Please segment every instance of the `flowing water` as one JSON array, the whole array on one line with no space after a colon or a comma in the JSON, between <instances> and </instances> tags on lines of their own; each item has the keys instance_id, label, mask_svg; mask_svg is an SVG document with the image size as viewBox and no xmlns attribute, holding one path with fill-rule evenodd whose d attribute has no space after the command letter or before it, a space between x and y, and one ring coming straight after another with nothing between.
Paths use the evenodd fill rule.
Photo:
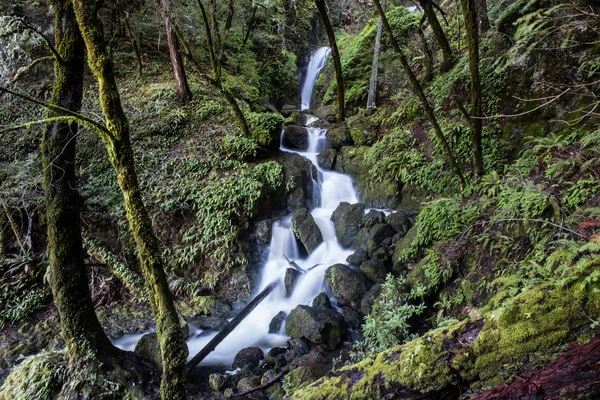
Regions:
<instances>
[{"instance_id":1,"label":"flowing water","mask_svg":"<svg viewBox=\"0 0 600 400\"><path fill-rule=\"evenodd\" d=\"M311 56L307 69L304 83L303 83L301 91L301 110L308 110L310 107L314 86L322 69L323 69L331 53L331 49L327 47L321 47L314 52Z\"/></svg>"},{"instance_id":2,"label":"flowing water","mask_svg":"<svg viewBox=\"0 0 600 400\"><path fill-rule=\"evenodd\" d=\"M340 202L358 203L358 199L350 177L335 172L325 171L317 167L318 171L318 182L314 181L315 193L319 193L318 204L311 213L322 234L324 242L307 257L302 258L297 242L291 229L291 215L273 224L268 256L261 272L261 281L256 294L274 280L283 281L288 264L286 257L293 260L305 270L316 265L313 269L300 276L291 294L287 296L282 282L263 302L259 304L245 320L204 360L202 364L231 364L236 353L243 348L251 346L261 346L264 350L277 346L285 345L288 338L285 334L285 324L278 334L268 334L269 325L273 317L282 311L288 313L299 304L310 305L315 297L325 289L324 272L330 266L337 263L346 263L346 259L353 251L341 247L337 240L333 223L330 219L333 212ZM311 90L329 54L329 48L319 48L311 59L306 76L306 82L303 88L302 103L310 104L310 95L306 98L303 92ZM308 126L309 146L306 152L296 152L308 159L316 166L318 153L324 150L326 130ZM217 333L200 332L188 342L191 357L200 351ZM308 123L316 121L316 117L311 117ZM294 151L283 147L282 151ZM307 89L308 82L312 82L311 86Z\"/></svg>"}]
</instances>

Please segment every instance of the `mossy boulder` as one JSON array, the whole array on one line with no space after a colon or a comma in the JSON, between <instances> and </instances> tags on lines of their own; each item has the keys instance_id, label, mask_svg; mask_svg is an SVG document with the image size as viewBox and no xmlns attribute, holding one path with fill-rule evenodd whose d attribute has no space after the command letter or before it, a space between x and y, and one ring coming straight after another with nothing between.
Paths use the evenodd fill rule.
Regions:
<instances>
[{"instance_id":1,"label":"mossy boulder","mask_svg":"<svg viewBox=\"0 0 600 400\"><path fill-rule=\"evenodd\" d=\"M287 125L305 126L307 122L307 114L305 114L297 110L291 113L290 116L285 119L284 124L284 125L289 126Z\"/></svg>"},{"instance_id":2,"label":"mossy boulder","mask_svg":"<svg viewBox=\"0 0 600 400\"><path fill-rule=\"evenodd\" d=\"M381 223L373 226L370 230L370 238L376 246L374 250L382 244L384 240L388 238L392 238L396 233L393 227L386 223Z\"/></svg>"},{"instance_id":3,"label":"mossy boulder","mask_svg":"<svg viewBox=\"0 0 600 400\"><path fill-rule=\"evenodd\" d=\"M368 118L363 115L357 114L359 115L352 116L347 119L347 124L349 128L350 135L355 145L360 146L370 146L374 144L377 139L377 133L374 127L368 119Z\"/></svg>"},{"instance_id":4,"label":"mossy boulder","mask_svg":"<svg viewBox=\"0 0 600 400\"><path fill-rule=\"evenodd\" d=\"M332 170L334 169L337 152L335 149L328 149L318 154L317 159L318 164L322 169L327 170Z\"/></svg>"},{"instance_id":5,"label":"mossy boulder","mask_svg":"<svg viewBox=\"0 0 600 400\"><path fill-rule=\"evenodd\" d=\"M350 247L361 229L363 215L365 206L361 203L353 204L346 202L341 202L332 214L331 219L334 223L336 236L340 244L344 247Z\"/></svg>"},{"instance_id":6,"label":"mossy boulder","mask_svg":"<svg viewBox=\"0 0 600 400\"><path fill-rule=\"evenodd\" d=\"M303 305L299 305L290 312L286 322L286 334L293 339L304 338L314 343L320 344L330 349L335 349L341 341L345 335L346 325L342 316L334 310L323 307L312 307Z\"/></svg>"},{"instance_id":7,"label":"mossy boulder","mask_svg":"<svg viewBox=\"0 0 600 400\"><path fill-rule=\"evenodd\" d=\"M363 263L369 259L368 253L367 252L365 248L359 247L354 253L347 257L346 261L352 265L359 267Z\"/></svg>"},{"instance_id":8,"label":"mossy boulder","mask_svg":"<svg viewBox=\"0 0 600 400\"><path fill-rule=\"evenodd\" d=\"M312 307L316 308L319 307L331 308L331 303L329 298L325 292L322 292L314 298L312 303Z\"/></svg>"},{"instance_id":9,"label":"mossy boulder","mask_svg":"<svg viewBox=\"0 0 600 400\"><path fill-rule=\"evenodd\" d=\"M304 247L308 254L312 253L323 241L323 236L313 217L307 209L300 209L293 215L291 223L293 232L296 237Z\"/></svg>"},{"instance_id":10,"label":"mossy boulder","mask_svg":"<svg viewBox=\"0 0 600 400\"><path fill-rule=\"evenodd\" d=\"M325 273L326 280L331 286L333 294L341 305L347 305L356 309L360 308L360 302L367 291L374 283L361 271L354 270L343 264L335 264L327 269Z\"/></svg>"},{"instance_id":11,"label":"mossy boulder","mask_svg":"<svg viewBox=\"0 0 600 400\"><path fill-rule=\"evenodd\" d=\"M278 161L282 166L284 171L285 185L288 191L283 193L282 199L279 199L269 202L273 203L270 210L284 208L289 212L303 208L310 209L313 207L314 199L313 195L314 183L317 178L317 168L308 160L295 153L284 152L280 152L278 156Z\"/></svg>"},{"instance_id":12,"label":"mossy boulder","mask_svg":"<svg viewBox=\"0 0 600 400\"><path fill-rule=\"evenodd\" d=\"M283 146L288 148L302 151L308 149L308 132L306 128L298 125L289 125L284 128L283 137Z\"/></svg>"},{"instance_id":13,"label":"mossy boulder","mask_svg":"<svg viewBox=\"0 0 600 400\"><path fill-rule=\"evenodd\" d=\"M299 279L302 274L303 273L293 268L287 268L286 271L284 278L284 285L287 297L291 295L298 279Z\"/></svg>"},{"instance_id":14,"label":"mossy boulder","mask_svg":"<svg viewBox=\"0 0 600 400\"><path fill-rule=\"evenodd\" d=\"M240 368L242 369L250 367L256 367L259 365L260 361L264 359L264 353L262 349L258 347L249 347L241 350L235 355L234 360L232 366L234 368Z\"/></svg>"},{"instance_id":15,"label":"mossy boulder","mask_svg":"<svg viewBox=\"0 0 600 400\"><path fill-rule=\"evenodd\" d=\"M260 386L261 382L261 378L260 376L256 376L252 376L243 378L239 380L237 385L237 389L242 392Z\"/></svg>"},{"instance_id":16,"label":"mossy boulder","mask_svg":"<svg viewBox=\"0 0 600 400\"><path fill-rule=\"evenodd\" d=\"M293 104L286 104L282 106L281 110L281 114L285 117L287 118L291 116L294 112L298 111L299 113L299 109L297 105Z\"/></svg>"},{"instance_id":17,"label":"mossy boulder","mask_svg":"<svg viewBox=\"0 0 600 400\"><path fill-rule=\"evenodd\" d=\"M335 111L332 107L331 105L324 105L326 106L319 107L315 112L315 116L322 120L328 120L329 117L335 117Z\"/></svg>"},{"instance_id":18,"label":"mossy boulder","mask_svg":"<svg viewBox=\"0 0 600 400\"><path fill-rule=\"evenodd\" d=\"M156 368L159 370L162 370L162 360L160 348L160 344L156 332L152 332L144 335L137 343L135 347L135 351L140 357L149 362Z\"/></svg>"},{"instance_id":19,"label":"mossy boulder","mask_svg":"<svg viewBox=\"0 0 600 400\"><path fill-rule=\"evenodd\" d=\"M385 214L382 211L371 209L363 216L362 224L364 228L370 229L371 228L377 224L380 224L384 222L386 218Z\"/></svg>"},{"instance_id":20,"label":"mossy boulder","mask_svg":"<svg viewBox=\"0 0 600 400\"><path fill-rule=\"evenodd\" d=\"M209 384L212 389L217 392L222 392L225 388L227 386L228 382L227 378L223 375L219 373L214 373L209 376Z\"/></svg>"},{"instance_id":21,"label":"mossy boulder","mask_svg":"<svg viewBox=\"0 0 600 400\"><path fill-rule=\"evenodd\" d=\"M284 385L286 388L288 393L292 393L302 388L315 381L318 377L318 375L314 373L312 368L308 366L301 366L288 373L284 380Z\"/></svg>"},{"instance_id":22,"label":"mossy boulder","mask_svg":"<svg viewBox=\"0 0 600 400\"><path fill-rule=\"evenodd\" d=\"M371 281L376 282L385 280L388 271L387 270L385 264L383 260L372 259L364 262L360 267L360 271L364 273Z\"/></svg>"},{"instance_id":23,"label":"mossy boulder","mask_svg":"<svg viewBox=\"0 0 600 400\"><path fill-rule=\"evenodd\" d=\"M360 308L360 312L364 315L370 315L373 309L373 305L375 301L380 294L382 289L380 283L375 283L365 294L365 295L361 301Z\"/></svg>"},{"instance_id":24,"label":"mossy boulder","mask_svg":"<svg viewBox=\"0 0 600 400\"><path fill-rule=\"evenodd\" d=\"M327 131L326 136L328 142L333 149L340 149L345 146L351 146L353 143L352 138L350 135L350 131L345 123L332 125Z\"/></svg>"},{"instance_id":25,"label":"mossy boulder","mask_svg":"<svg viewBox=\"0 0 600 400\"><path fill-rule=\"evenodd\" d=\"M406 234L413 224L410 215L406 212L402 210L399 210L390 214L385 218L385 222L391 226L396 232L401 232Z\"/></svg>"},{"instance_id":26,"label":"mossy boulder","mask_svg":"<svg viewBox=\"0 0 600 400\"><path fill-rule=\"evenodd\" d=\"M404 268L404 264L402 261L402 256L404 252L408 250L413 242L417 236L418 232L418 227L419 226L415 225L407 232L405 236L395 243L394 253L392 257L393 270L400 273Z\"/></svg>"}]
</instances>

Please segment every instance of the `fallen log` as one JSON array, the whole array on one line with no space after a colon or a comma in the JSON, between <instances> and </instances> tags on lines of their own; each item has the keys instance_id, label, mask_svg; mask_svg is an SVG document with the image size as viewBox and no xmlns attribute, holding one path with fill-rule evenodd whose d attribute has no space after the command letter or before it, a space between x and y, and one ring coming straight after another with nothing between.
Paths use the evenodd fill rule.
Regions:
<instances>
[{"instance_id":1,"label":"fallen log","mask_svg":"<svg viewBox=\"0 0 600 400\"><path fill-rule=\"evenodd\" d=\"M226 324L220 332L203 348L188 362L187 367L190 372L192 370L205 358L230 334L254 309L259 303L263 300L279 285L280 281L278 280L272 282L255 297L241 310L239 314Z\"/></svg>"},{"instance_id":2,"label":"fallen log","mask_svg":"<svg viewBox=\"0 0 600 400\"><path fill-rule=\"evenodd\" d=\"M298 265L295 261L291 260L284 254L284 256L290 266L294 269L304 274L306 271Z\"/></svg>"}]
</instances>

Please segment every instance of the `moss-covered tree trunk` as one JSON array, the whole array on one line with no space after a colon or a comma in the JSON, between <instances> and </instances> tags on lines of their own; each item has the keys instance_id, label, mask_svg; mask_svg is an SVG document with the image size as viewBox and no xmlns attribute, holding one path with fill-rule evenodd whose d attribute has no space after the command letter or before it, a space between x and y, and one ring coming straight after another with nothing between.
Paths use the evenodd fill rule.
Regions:
<instances>
[{"instance_id":1,"label":"moss-covered tree trunk","mask_svg":"<svg viewBox=\"0 0 600 400\"><path fill-rule=\"evenodd\" d=\"M76 139L78 127L76 123L56 122L47 126L44 132L42 142L42 157L45 174L45 191L48 248L51 273L50 283L55 303L59 313L63 337L66 343L71 360L76 360L84 356L89 349L99 354L116 353L115 349L105 334L96 316L88 286L88 278L84 262L84 255L81 234L80 206L81 198L76 190L77 184L75 178L75 157ZM80 111L82 99L84 60L84 43L78 27L70 0L53 0L55 41L55 47L61 59L54 61L55 77L52 97L49 103L74 111ZM49 112L49 117L57 116L56 112Z\"/></svg>"},{"instance_id":2,"label":"moss-covered tree trunk","mask_svg":"<svg viewBox=\"0 0 600 400\"><path fill-rule=\"evenodd\" d=\"M175 79L178 96L181 104L187 104L191 98L192 94L187 81L182 57L179 48L179 43L172 24L172 5L171 0L161 0L162 14L164 22L170 57Z\"/></svg>"},{"instance_id":3,"label":"moss-covered tree trunk","mask_svg":"<svg viewBox=\"0 0 600 400\"><path fill-rule=\"evenodd\" d=\"M343 77L339 51L338 49L334 31L328 16L325 0L314 0L322 20L324 28L326 32L331 49L331 53L334 65L337 89L337 96L338 108L337 119L341 122L345 120L345 93Z\"/></svg>"},{"instance_id":4,"label":"moss-covered tree trunk","mask_svg":"<svg viewBox=\"0 0 600 400\"><path fill-rule=\"evenodd\" d=\"M484 34L486 32L490 29L490 23L488 14L487 9L487 0L476 0L476 7L478 23L478 30L480 34Z\"/></svg>"},{"instance_id":5,"label":"moss-covered tree trunk","mask_svg":"<svg viewBox=\"0 0 600 400\"><path fill-rule=\"evenodd\" d=\"M441 67L442 72L449 71L452 67L454 62L451 47L441 25L435 13L435 12L432 0L419 0L419 2L426 18L442 51L443 59Z\"/></svg>"},{"instance_id":6,"label":"moss-covered tree trunk","mask_svg":"<svg viewBox=\"0 0 600 400\"><path fill-rule=\"evenodd\" d=\"M482 93L479 72L479 43L478 22L476 10L475 0L461 0L463 15L465 22L466 35L469 57L469 65L471 85L471 119L470 123L471 133L472 160L474 173L477 176L482 176L484 172L482 148Z\"/></svg>"},{"instance_id":7,"label":"moss-covered tree trunk","mask_svg":"<svg viewBox=\"0 0 600 400\"><path fill-rule=\"evenodd\" d=\"M158 242L153 230L150 218L143 201L134 165L134 157L130 142L129 131L129 122L124 113L113 71L113 66L105 45L102 25L97 14L103 2L94 0L73 0L77 20L87 48L89 66L99 83L99 94L101 107L105 118L106 130L101 133L101 137L106 147L111 162L116 172L118 183L123 194L127 218L136 243L138 255L153 309L163 364L163 371L160 391L162 398L171 400L185 399L187 374L186 365L187 349L179 323L178 316L170 293Z\"/></svg>"},{"instance_id":8,"label":"moss-covered tree trunk","mask_svg":"<svg viewBox=\"0 0 600 400\"><path fill-rule=\"evenodd\" d=\"M381 44L381 38L382 34L383 26L381 18L379 18L377 28L376 39L374 48L372 65L367 102L367 109L371 108L376 106L376 101L378 78L379 60L379 56ZM385 11L386 0L382 0L382 7Z\"/></svg>"},{"instance_id":9,"label":"moss-covered tree trunk","mask_svg":"<svg viewBox=\"0 0 600 400\"><path fill-rule=\"evenodd\" d=\"M438 140L443 150L445 156L453 171L457 177L461 186L464 187L466 183L460 168L457 163L452 151L444 135L438 122L433 109L421 85L413 71L407 59L396 40L379 0L374 0L385 29L390 39L393 48L398 55L402 66L409 80L412 89L420 100L425 112L427 118L431 124Z\"/></svg>"}]
</instances>

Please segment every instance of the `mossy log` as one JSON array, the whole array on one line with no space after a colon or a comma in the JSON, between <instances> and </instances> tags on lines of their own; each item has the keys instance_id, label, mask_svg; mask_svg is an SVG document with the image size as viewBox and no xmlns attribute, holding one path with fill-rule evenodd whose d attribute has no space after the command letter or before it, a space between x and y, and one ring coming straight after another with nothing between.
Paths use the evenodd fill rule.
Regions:
<instances>
[{"instance_id":1,"label":"mossy log","mask_svg":"<svg viewBox=\"0 0 600 400\"><path fill-rule=\"evenodd\" d=\"M569 289L540 286L523 293L508 301L502 309L487 313L483 318L476 320L467 319L446 328L440 328L406 344L389 349L354 365L345 367L292 394L291 400L318 399L379 399L389 395L396 395L404 399L441 398L449 399L458 398L461 391L486 389L509 379L517 373L538 368L570 348L569 343L576 339L582 342L591 339L592 326L591 321L600 317L600 296L597 292L599 283L589 284L583 289L580 282Z\"/></svg>"}]
</instances>

